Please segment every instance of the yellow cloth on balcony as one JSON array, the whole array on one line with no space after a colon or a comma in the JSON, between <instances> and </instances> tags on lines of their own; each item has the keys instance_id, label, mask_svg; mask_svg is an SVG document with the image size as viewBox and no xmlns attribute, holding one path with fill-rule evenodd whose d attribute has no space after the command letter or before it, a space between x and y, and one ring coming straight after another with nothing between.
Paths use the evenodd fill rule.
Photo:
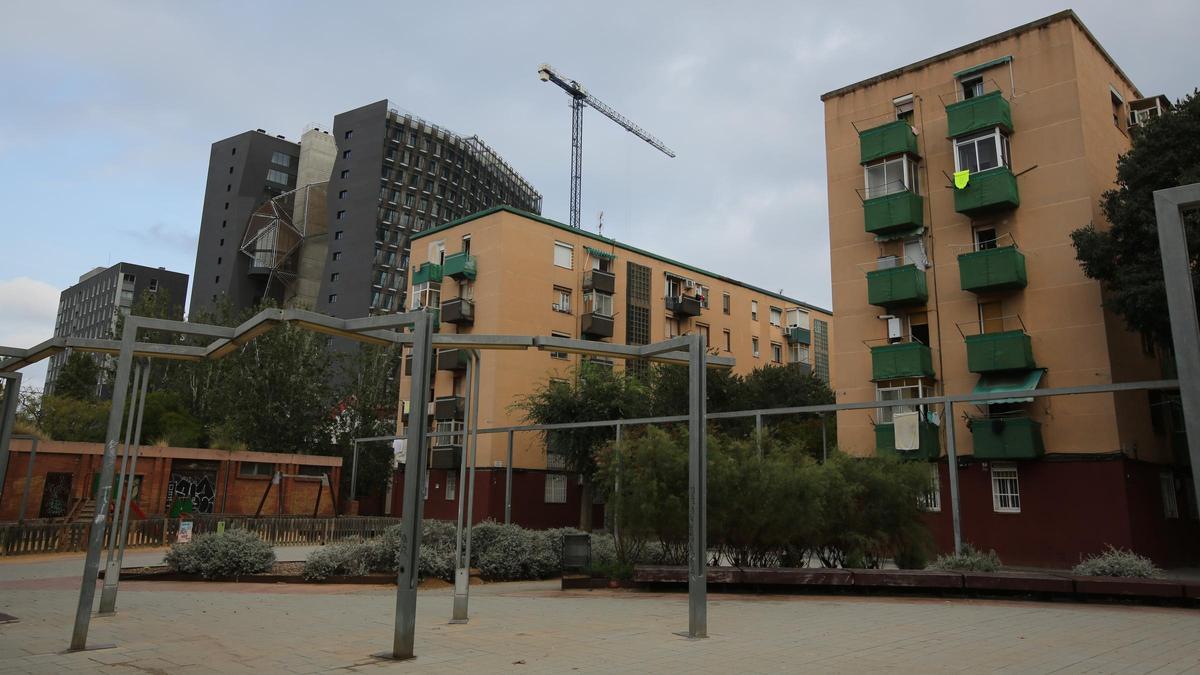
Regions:
<instances>
[{"instance_id":1,"label":"yellow cloth on balcony","mask_svg":"<svg viewBox=\"0 0 1200 675\"><path fill-rule=\"evenodd\" d=\"M917 411L911 412L898 412L893 415L895 438L895 450L918 450L920 445L919 432L919 424L920 416Z\"/></svg>"}]
</instances>

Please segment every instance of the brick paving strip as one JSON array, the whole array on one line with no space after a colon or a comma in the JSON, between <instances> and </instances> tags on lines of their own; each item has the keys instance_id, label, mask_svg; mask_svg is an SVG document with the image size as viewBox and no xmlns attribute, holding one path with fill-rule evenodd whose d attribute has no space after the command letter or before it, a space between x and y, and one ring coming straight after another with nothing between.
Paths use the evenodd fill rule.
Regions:
<instances>
[{"instance_id":1,"label":"brick paving strip","mask_svg":"<svg viewBox=\"0 0 1200 675\"><path fill-rule=\"evenodd\" d=\"M110 650L65 654L79 579L17 579L0 582L0 610L21 620L0 627L0 672L314 672L387 668L417 672L772 672L806 670L853 672L883 669L904 672L957 671L1081 672L1085 671L1200 672L1200 612L1188 609L1074 605L958 599L710 595L710 639L690 642L673 634L687 625L685 594L613 590L559 591L557 581L483 585L472 590L472 619L467 625L447 625L452 602L449 588L422 591L418 606L417 660L399 664L371 658L390 645L395 598L394 587L194 582L131 582L123 585L117 616L93 620L90 642L117 644Z\"/></svg>"}]
</instances>

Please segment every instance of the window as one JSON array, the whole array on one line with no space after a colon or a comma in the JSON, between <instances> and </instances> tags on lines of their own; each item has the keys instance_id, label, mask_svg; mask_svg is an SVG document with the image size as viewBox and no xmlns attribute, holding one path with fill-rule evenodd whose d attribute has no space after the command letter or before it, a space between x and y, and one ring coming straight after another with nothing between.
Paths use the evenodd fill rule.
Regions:
<instances>
[{"instance_id":1,"label":"window","mask_svg":"<svg viewBox=\"0 0 1200 675\"><path fill-rule=\"evenodd\" d=\"M760 354L759 347L759 339L756 337L752 337L752 353L754 358L759 358Z\"/></svg>"},{"instance_id":2,"label":"window","mask_svg":"<svg viewBox=\"0 0 1200 675\"><path fill-rule=\"evenodd\" d=\"M941 512L940 497L940 475L937 463L929 463L930 476L930 480L927 491L920 500L920 507L924 510L930 512Z\"/></svg>"},{"instance_id":3,"label":"window","mask_svg":"<svg viewBox=\"0 0 1200 675\"><path fill-rule=\"evenodd\" d=\"M428 308L440 308L440 283L434 282L427 282L413 287L411 309Z\"/></svg>"},{"instance_id":4,"label":"window","mask_svg":"<svg viewBox=\"0 0 1200 675\"><path fill-rule=\"evenodd\" d=\"M152 278L149 283L148 290L150 292L157 292L158 288L158 281L156 278ZM222 242L223 245L223 239Z\"/></svg>"},{"instance_id":5,"label":"window","mask_svg":"<svg viewBox=\"0 0 1200 675\"><path fill-rule=\"evenodd\" d=\"M1163 471L1160 475L1160 490L1163 506L1164 517L1170 519L1180 518L1180 515L1174 478L1172 473Z\"/></svg>"},{"instance_id":6,"label":"window","mask_svg":"<svg viewBox=\"0 0 1200 675\"><path fill-rule=\"evenodd\" d=\"M345 179L349 178L350 174L350 170L349 169L345 169L340 172L340 177L341 179Z\"/></svg>"},{"instance_id":7,"label":"window","mask_svg":"<svg viewBox=\"0 0 1200 675\"><path fill-rule=\"evenodd\" d=\"M877 387L877 401L893 401L905 399L920 398L923 392L923 385L919 384L891 387ZM902 412L916 412L915 406L903 405L878 409L878 414L877 424L885 425L893 423L895 413Z\"/></svg>"},{"instance_id":8,"label":"window","mask_svg":"<svg viewBox=\"0 0 1200 675\"><path fill-rule=\"evenodd\" d=\"M291 163L292 157L282 152L276 151L272 153L271 163L274 164L285 167L289 167Z\"/></svg>"},{"instance_id":9,"label":"window","mask_svg":"<svg viewBox=\"0 0 1200 675\"><path fill-rule=\"evenodd\" d=\"M897 120L902 120L912 125L914 114L914 98L912 93L893 99L893 103Z\"/></svg>"},{"instance_id":10,"label":"window","mask_svg":"<svg viewBox=\"0 0 1200 675\"><path fill-rule=\"evenodd\" d=\"M353 130L348 130L344 132L344 139L348 140L352 138L353 132Z\"/></svg>"},{"instance_id":11,"label":"window","mask_svg":"<svg viewBox=\"0 0 1200 675\"><path fill-rule=\"evenodd\" d=\"M453 501L456 499L457 485L457 475L451 471L447 473L446 480L445 499L448 501Z\"/></svg>"},{"instance_id":12,"label":"window","mask_svg":"<svg viewBox=\"0 0 1200 675\"><path fill-rule=\"evenodd\" d=\"M238 477L269 477L273 476L275 468L275 464L264 462L244 462L239 462L238 473Z\"/></svg>"},{"instance_id":13,"label":"window","mask_svg":"<svg viewBox=\"0 0 1200 675\"><path fill-rule=\"evenodd\" d=\"M702 324L697 324L697 329L698 333L702 336L703 341L703 345L706 350L709 346L710 342L710 329L708 325Z\"/></svg>"},{"instance_id":14,"label":"window","mask_svg":"<svg viewBox=\"0 0 1200 675\"><path fill-rule=\"evenodd\" d=\"M990 130L964 138L955 140L955 163L956 171L968 170L973 173L990 169L1000 166L1010 167L1008 137L997 128Z\"/></svg>"},{"instance_id":15,"label":"window","mask_svg":"<svg viewBox=\"0 0 1200 675\"><path fill-rule=\"evenodd\" d=\"M982 226L973 229L974 246L976 251L979 251L996 248L998 236L995 226Z\"/></svg>"},{"instance_id":16,"label":"window","mask_svg":"<svg viewBox=\"0 0 1200 675\"><path fill-rule=\"evenodd\" d=\"M964 100L984 95L984 84L982 76L965 79L960 81L962 95Z\"/></svg>"},{"instance_id":17,"label":"window","mask_svg":"<svg viewBox=\"0 0 1200 675\"><path fill-rule=\"evenodd\" d=\"M351 155L351 149L347 149L342 152L342 158L344 159L348 159Z\"/></svg>"},{"instance_id":18,"label":"window","mask_svg":"<svg viewBox=\"0 0 1200 675\"><path fill-rule=\"evenodd\" d=\"M289 178L287 173L274 169L268 170L266 180L272 182L287 186Z\"/></svg>"},{"instance_id":19,"label":"window","mask_svg":"<svg viewBox=\"0 0 1200 675\"><path fill-rule=\"evenodd\" d=\"M806 329L810 326L808 313L798 308L791 308L787 310L786 323L788 328L802 328Z\"/></svg>"},{"instance_id":20,"label":"window","mask_svg":"<svg viewBox=\"0 0 1200 675\"><path fill-rule=\"evenodd\" d=\"M334 293L335 294L330 294L328 297L328 303L330 304L334 304L337 302L338 298L338 294Z\"/></svg>"},{"instance_id":21,"label":"window","mask_svg":"<svg viewBox=\"0 0 1200 675\"><path fill-rule=\"evenodd\" d=\"M723 330L724 344L724 350L727 352L731 352L731 332L728 328Z\"/></svg>"},{"instance_id":22,"label":"window","mask_svg":"<svg viewBox=\"0 0 1200 675\"><path fill-rule=\"evenodd\" d=\"M1110 85L1110 95L1112 107L1112 114L1114 125L1119 129L1123 129L1123 123L1125 119L1125 104L1123 98Z\"/></svg>"},{"instance_id":23,"label":"window","mask_svg":"<svg viewBox=\"0 0 1200 675\"><path fill-rule=\"evenodd\" d=\"M1004 319L1002 309L1002 305L1000 301L992 301L990 302L982 302L978 304L980 327L981 333L995 333L1004 331Z\"/></svg>"},{"instance_id":24,"label":"window","mask_svg":"<svg viewBox=\"0 0 1200 675\"><path fill-rule=\"evenodd\" d=\"M338 198L341 199L345 199L348 195L348 190L340 190L338 194Z\"/></svg>"},{"instance_id":25,"label":"window","mask_svg":"<svg viewBox=\"0 0 1200 675\"><path fill-rule=\"evenodd\" d=\"M544 502L550 504L565 504L567 493L567 476L560 474L545 474Z\"/></svg>"},{"instance_id":26,"label":"window","mask_svg":"<svg viewBox=\"0 0 1200 675\"><path fill-rule=\"evenodd\" d=\"M772 356L772 362L778 364L782 363L782 345L779 343L771 342Z\"/></svg>"},{"instance_id":27,"label":"window","mask_svg":"<svg viewBox=\"0 0 1200 675\"><path fill-rule=\"evenodd\" d=\"M911 158L904 156L869 164L864 167L866 192L865 198L869 199L905 191L918 192L916 165Z\"/></svg>"},{"instance_id":28,"label":"window","mask_svg":"<svg viewBox=\"0 0 1200 675\"><path fill-rule=\"evenodd\" d=\"M1020 500L1017 468L1013 466L1001 466L993 465L991 469L991 477L993 504L993 511L1000 513L1020 513Z\"/></svg>"},{"instance_id":29,"label":"window","mask_svg":"<svg viewBox=\"0 0 1200 675\"><path fill-rule=\"evenodd\" d=\"M794 342L789 344L788 349L789 363L798 364L806 364L811 365L810 356L810 351L809 346Z\"/></svg>"},{"instance_id":30,"label":"window","mask_svg":"<svg viewBox=\"0 0 1200 675\"><path fill-rule=\"evenodd\" d=\"M909 323L909 330L912 341L926 345L930 345L930 335L927 312L914 312L908 315Z\"/></svg>"},{"instance_id":31,"label":"window","mask_svg":"<svg viewBox=\"0 0 1200 675\"><path fill-rule=\"evenodd\" d=\"M328 468L321 465L299 465L297 468L298 475L305 476L318 477L325 476L328 472Z\"/></svg>"},{"instance_id":32,"label":"window","mask_svg":"<svg viewBox=\"0 0 1200 675\"><path fill-rule=\"evenodd\" d=\"M758 304L756 300L752 300L751 305L751 317L753 321L758 321Z\"/></svg>"},{"instance_id":33,"label":"window","mask_svg":"<svg viewBox=\"0 0 1200 675\"><path fill-rule=\"evenodd\" d=\"M470 255L471 249L471 235L464 235L462 238L462 245L461 249L463 254Z\"/></svg>"},{"instance_id":34,"label":"window","mask_svg":"<svg viewBox=\"0 0 1200 675\"><path fill-rule=\"evenodd\" d=\"M551 358L561 360L568 360L568 354L564 352L550 352ZM555 331L551 331L551 337L558 337L567 339L571 338L570 334Z\"/></svg>"},{"instance_id":35,"label":"window","mask_svg":"<svg viewBox=\"0 0 1200 675\"><path fill-rule=\"evenodd\" d=\"M605 317L613 317L613 296L593 290L584 294L584 313L589 313Z\"/></svg>"},{"instance_id":36,"label":"window","mask_svg":"<svg viewBox=\"0 0 1200 675\"><path fill-rule=\"evenodd\" d=\"M613 264L611 259L598 257L591 257L591 269L607 273L613 273Z\"/></svg>"},{"instance_id":37,"label":"window","mask_svg":"<svg viewBox=\"0 0 1200 675\"><path fill-rule=\"evenodd\" d=\"M429 470L427 469L425 473L424 478L422 490L422 497L425 501L428 499L429 487Z\"/></svg>"},{"instance_id":38,"label":"window","mask_svg":"<svg viewBox=\"0 0 1200 675\"><path fill-rule=\"evenodd\" d=\"M571 290L562 287L554 286L554 300L552 307L555 311L569 314L571 311Z\"/></svg>"},{"instance_id":39,"label":"window","mask_svg":"<svg viewBox=\"0 0 1200 675\"><path fill-rule=\"evenodd\" d=\"M769 312L769 320L771 325L779 327L782 323L782 309L777 307L771 306Z\"/></svg>"},{"instance_id":40,"label":"window","mask_svg":"<svg viewBox=\"0 0 1200 675\"><path fill-rule=\"evenodd\" d=\"M346 210L340 210L336 212L336 220L341 220L345 218L346 214Z\"/></svg>"},{"instance_id":41,"label":"window","mask_svg":"<svg viewBox=\"0 0 1200 675\"><path fill-rule=\"evenodd\" d=\"M337 261L341 260L342 253L339 251L334 251L332 255L332 260Z\"/></svg>"},{"instance_id":42,"label":"window","mask_svg":"<svg viewBox=\"0 0 1200 675\"><path fill-rule=\"evenodd\" d=\"M554 256L553 260L555 266L567 269L573 269L573 247L569 244L559 242L555 242L554 247Z\"/></svg>"},{"instance_id":43,"label":"window","mask_svg":"<svg viewBox=\"0 0 1200 675\"><path fill-rule=\"evenodd\" d=\"M722 308L725 315L730 315L731 297L729 293L722 293Z\"/></svg>"},{"instance_id":44,"label":"window","mask_svg":"<svg viewBox=\"0 0 1200 675\"><path fill-rule=\"evenodd\" d=\"M337 230L334 234L334 239L336 240L340 240L342 239L344 235L344 231L342 230Z\"/></svg>"}]
</instances>

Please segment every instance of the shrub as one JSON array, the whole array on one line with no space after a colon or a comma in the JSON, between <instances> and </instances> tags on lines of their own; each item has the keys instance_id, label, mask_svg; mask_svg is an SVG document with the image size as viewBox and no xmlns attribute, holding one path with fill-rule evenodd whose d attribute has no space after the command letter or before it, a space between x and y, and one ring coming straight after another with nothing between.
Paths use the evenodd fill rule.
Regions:
<instances>
[{"instance_id":1,"label":"shrub","mask_svg":"<svg viewBox=\"0 0 1200 675\"><path fill-rule=\"evenodd\" d=\"M1160 571L1149 558L1137 554L1131 551L1116 548L1109 544L1107 550L1099 554L1089 556L1073 568L1073 574L1089 576L1130 577L1137 578L1150 578L1158 575Z\"/></svg>"},{"instance_id":2,"label":"shrub","mask_svg":"<svg viewBox=\"0 0 1200 675\"><path fill-rule=\"evenodd\" d=\"M998 554L992 549L985 553L974 548L971 544L967 543L962 546L958 553L951 555L940 555L930 567L941 570L953 571L995 572L1002 566Z\"/></svg>"},{"instance_id":3,"label":"shrub","mask_svg":"<svg viewBox=\"0 0 1200 675\"><path fill-rule=\"evenodd\" d=\"M268 571L276 561L273 547L251 532L239 529L232 529L224 532L198 535L190 543L173 545L165 557L168 568L177 573L199 575L206 579L225 577L236 577Z\"/></svg>"},{"instance_id":4,"label":"shrub","mask_svg":"<svg viewBox=\"0 0 1200 675\"><path fill-rule=\"evenodd\" d=\"M359 576L365 575L377 569L374 564L378 557L379 543L360 539L356 539L324 546L313 551L306 560L302 575L307 581L320 581L336 575Z\"/></svg>"}]
</instances>

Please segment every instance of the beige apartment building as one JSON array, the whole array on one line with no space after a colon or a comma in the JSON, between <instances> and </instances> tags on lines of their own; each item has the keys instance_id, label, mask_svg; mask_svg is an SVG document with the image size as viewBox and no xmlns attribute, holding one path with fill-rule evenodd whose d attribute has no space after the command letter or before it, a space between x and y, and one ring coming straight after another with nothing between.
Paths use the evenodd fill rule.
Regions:
<instances>
[{"instance_id":1,"label":"beige apartment building","mask_svg":"<svg viewBox=\"0 0 1200 675\"><path fill-rule=\"evenodd\" d=\"M715 354L735 357L735 371L746 373L760 366L800 363L825 380L831 378L830 311L548 219L508 207L496 207L414 235L411 244L410 307L438 308L439 332L551 336L629 344L645 344L699 331ZM522 424L526 422L512 404L551 378L567 378L583 356L530 350L482 352L479 421L481 428ZM540 526L574 524L579 514L577 482L558 472L537 434L527 433L514 438L514 522ZM431 428L449 431L461 429L465 404L465 354L448 349L438 354ZM477 481L476 516L502 519L507 439L502 433L479 435L477 466L487 471ZM461 458L460 438L434 440L426 510L430 517L451 517L458 504L447 497L458 493L453 472ZM406 377L400 392L409 391Z\"/></svg>"},{"instance_id":2,"label":"beige apartment building","mask_svg":"<svg viewBox=\"0 0 1200 675\"><path fill-rule=\"evenodd\" d=\"M1137 127L1170 108L1163 97L1145 97L1073 12L1068 10L824 94L833 305L836 316L830 357L838 364L831 381L839 403L952 393L1012 391L1008 402L966 407L954 420L939 419L937 410L838 413L840 449L858 455L894 453L931 462L930 520L942 548L949 548L949 492L943 450L946 424L955 424L961 476L964 539L997 550L1006 563L1068 564L1108 543L1138 549L1165 563L1195 555L1195 508L1175 451L1178 423L1166 402L1145 392L1031 399L1020 396L1029 389L1155 379L1165 374L1157 355L1105 308L1100 284L1083 276L1069 234L1082 226L1108 227L1098 201L1114 184L1117 158L1129 149Z\"/></svg>"}]
</instances>

